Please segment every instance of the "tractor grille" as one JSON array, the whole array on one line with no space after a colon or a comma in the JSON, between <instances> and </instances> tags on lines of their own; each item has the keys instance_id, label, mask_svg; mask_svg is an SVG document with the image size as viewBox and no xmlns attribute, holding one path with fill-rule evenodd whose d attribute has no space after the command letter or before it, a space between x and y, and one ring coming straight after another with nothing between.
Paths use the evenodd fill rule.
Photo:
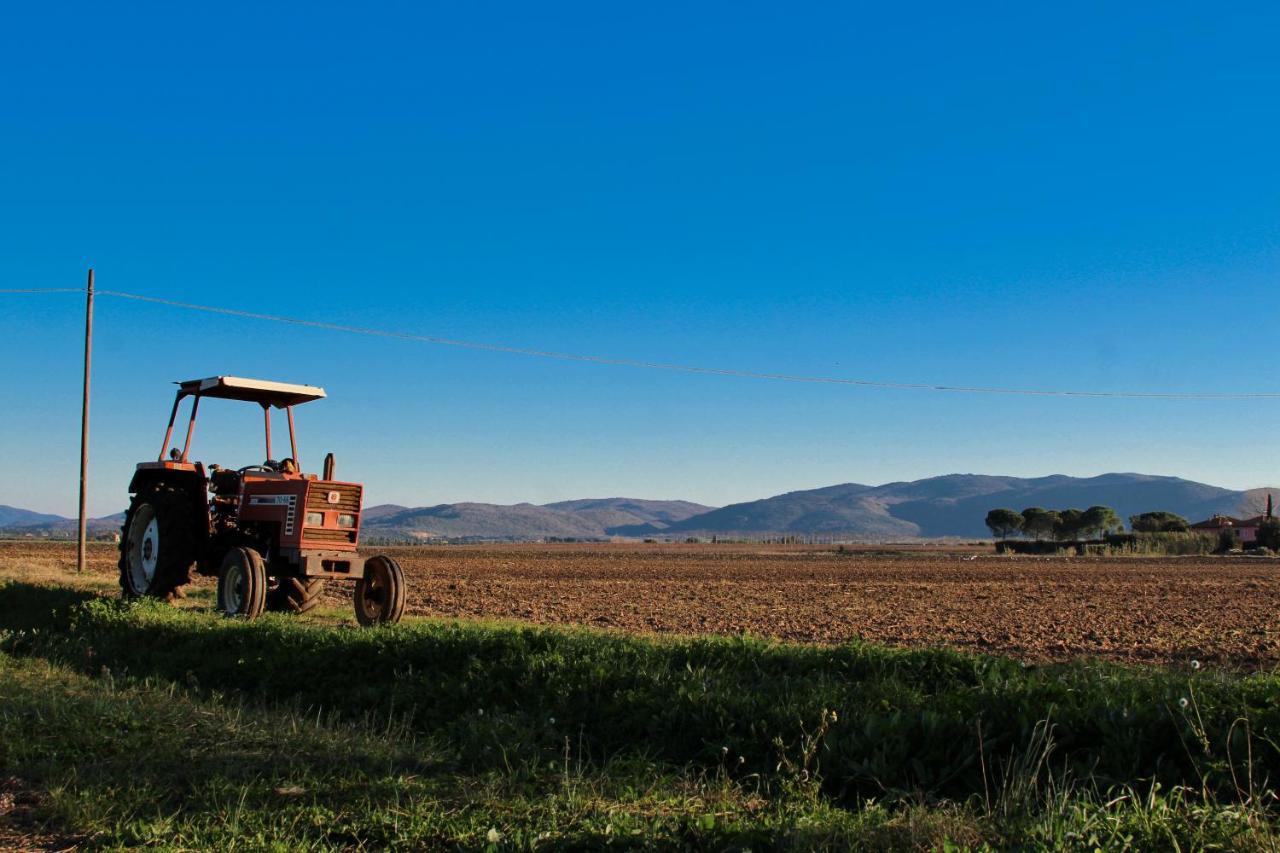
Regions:
<instances>
[{"instance_id":1,"label":"tractor grille","mask_svg":"<svg viewBox=\"0 0 1280 853\"><path fill-rule=\"evenodd\" d=\"M307 509L315 511L329 511L334 510L346 513L356 513L360 511L361 505L361 486L355 485L326 483L322 481L309 483L307 501ZM337 503L330 503L328 499L331 492L336 492L339 498Z\"/></svg>"},{"instance_id":2,"label":"tractor grille","mask_svg":"<svg viewBox=\"0 0 1280 853\"><path fill-rule=\"evenodd\" d=\"M332 543L355 544L356 531L352 529L330 529L310 527L306 527L303 536L304 541L310 543Z\"/></svg>"}]
</instances>

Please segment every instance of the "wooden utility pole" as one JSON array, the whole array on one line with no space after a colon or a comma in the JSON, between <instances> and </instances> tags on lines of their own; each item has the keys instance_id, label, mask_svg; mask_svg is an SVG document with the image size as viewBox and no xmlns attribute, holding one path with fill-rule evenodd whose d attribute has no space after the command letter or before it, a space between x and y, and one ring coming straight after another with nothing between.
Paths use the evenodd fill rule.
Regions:
<instances>
[{"instance_id":1,"label":"wooden utility pole","mask_svg":"<svg viewBox=\"0 0 1280 853\"><path fill-rule=\"evenodd\" d=\"M83 385L81 445L77 563L77 571L83 573L86 567L86 532L87 528L86 507L90 396L94 287L94 272L91 267L88 272L87 287Z\"/></svg>"}]
</instances>

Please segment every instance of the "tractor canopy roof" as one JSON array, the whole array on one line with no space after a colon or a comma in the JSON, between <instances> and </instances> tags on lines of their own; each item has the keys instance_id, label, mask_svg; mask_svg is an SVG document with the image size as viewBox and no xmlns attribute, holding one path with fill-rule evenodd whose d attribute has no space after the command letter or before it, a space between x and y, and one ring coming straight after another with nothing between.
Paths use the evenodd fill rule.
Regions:
<instances>
[{"instance_id":1,"label":"tractor canopy roof","mask_svg":"<svg viewBox=\"0 0 1280 853\"><path fill-rule=\"evenodd\" d=\"M283 408L326 397L325 391L320 387L228 376L217 376L180 382L179 397L195 396L246 401Z\"/></svg>"}]
</instances>

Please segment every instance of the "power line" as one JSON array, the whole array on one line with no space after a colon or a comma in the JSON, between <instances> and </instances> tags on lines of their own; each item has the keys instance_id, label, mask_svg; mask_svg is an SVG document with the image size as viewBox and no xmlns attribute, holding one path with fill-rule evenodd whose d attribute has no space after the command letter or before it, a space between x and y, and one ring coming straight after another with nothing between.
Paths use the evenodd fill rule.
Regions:
<instances>
[{"instance_id":1,"label":"power line","mask_svg":"<svg viewBox=\"0 0 1280 853\"><path fill-rule=\"evenodd\" d=\"M704 375L814 384L825 384L884 389L996 395L1119 399L1182 400L1243 400L1280 399L1280 392L1248 392L1226 393L1114 391L1091 391L913 383L824 376L804 375L709 367L554 351L339 324L235 309L204 305L121 291L97 290L95 294L195 311L353 334L411 341L452 347L565 361ZM0 289L0 294L21 293L85 293L81 288L50 288L46 289Z\"/></svg>"},{"instance_id":2,"label":"power line","mask_svg":"<svg viewBox=\"0 0 1280 853\"><path fill-rule=\"evenodd\" d=\"M86 288L30 288L28 289L0 289L0 294L32 294L75 293L86 293Z\"/></svg>"}]
</instances>

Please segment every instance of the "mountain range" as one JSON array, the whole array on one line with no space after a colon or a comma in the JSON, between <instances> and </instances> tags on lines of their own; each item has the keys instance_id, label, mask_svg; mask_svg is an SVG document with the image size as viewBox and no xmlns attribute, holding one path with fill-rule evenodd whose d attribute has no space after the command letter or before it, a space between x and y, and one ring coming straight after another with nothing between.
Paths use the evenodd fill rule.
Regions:
<instances>
[{"instance_id":1,"label":"mountain range","mask_svg":"<svg viewBox=\"0 0 1280 853\"><path fill-rule=\"evenodd\" d=\"M469 502L417 508L389 505L370 507L364 514L362 535L399 539L456 538L513 539L571 538L590 539L622 535L618 530L659 531L710 511L712 507L681 500L650 500L623 498L569 500L545 505L528 504L502 505Z\"/></svg>"},{"instance_id":2,"label":"mountain range","mask_svg":"<svg viewBox=\"0 0 1280 853\"><path fill-rule=\"evenodd\" d=\"M11 534L45 536L75 536L78 525L77 519L52 514L42 513L0 504L0 533ZM95 535L119 530L123 522L124 512L112 515L88 520L86 526L90 535Z\"/></svg>"},{"instance_id":3,"label":"mountain range","mask_svg":"<svg viewBox=\"0 0 1280 853\"><path fill-rule=\"evenodd\" d=\"M994 507L1086 508L1097 503L1112 507L1122 517L1153 510L1171 511L1195 521L1217 514L1255 515L1261 512L1270 489L1237 491L1178 478L1130 473L1114 473L1088 478L1057 475L1035 478L958 474L874 486L851 483L801 491L715 508L687 501L616 498L572 500L542 505L524 503L509 505L467 502L418 508L387 504L366 508L362 524L363 536L397 540L460 539L526 540L666 537L757 537L787 534L879 541L950 537L986 537L985 514ZM0 505L0 532L42 536L73 534L75 520ZM89 522L91 532L119 529L120 514Z\"/></svg>"},{"instance_id":4,"label":"mountain range","mask_svg":"<svg viewBox=\"0 0 1280 853\"><path fill-rule=\"evenodd\" d=\"M1017 510L1037 505L1048 509L1083 508L1099 504L1112 507L1123 518L1146 511L1167 510L1197 521L1215 514L1261 514L1269 489L1236 491L1178 478L1115 472L1087 479L1062 475L1028 478L959 474L873 486L846 484L788 493L765 499L731 505L683 520L661 531L665 535L758 535L766 533L817 534L876 540L949 537L988 537L984 521L988 510L1002 506ZM633 529L622 531L635 536L643 531Z\"/></svg>"}]
</instances>

